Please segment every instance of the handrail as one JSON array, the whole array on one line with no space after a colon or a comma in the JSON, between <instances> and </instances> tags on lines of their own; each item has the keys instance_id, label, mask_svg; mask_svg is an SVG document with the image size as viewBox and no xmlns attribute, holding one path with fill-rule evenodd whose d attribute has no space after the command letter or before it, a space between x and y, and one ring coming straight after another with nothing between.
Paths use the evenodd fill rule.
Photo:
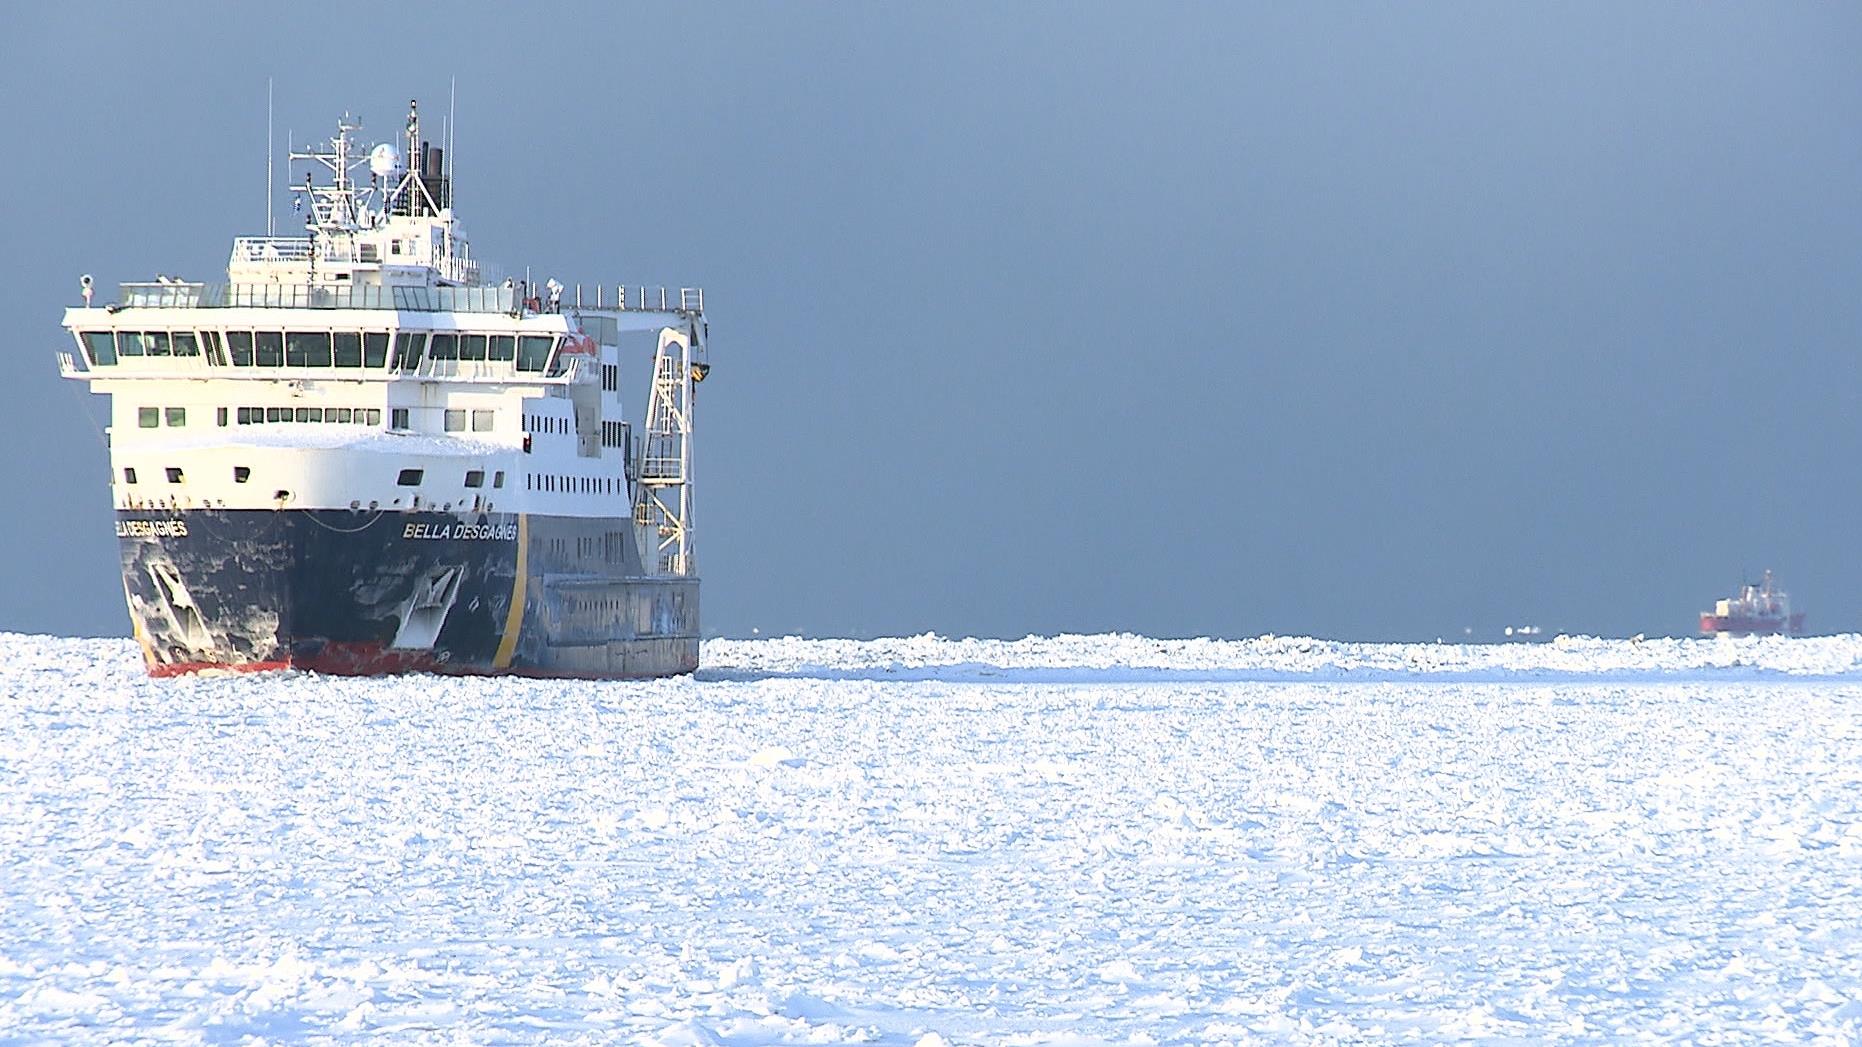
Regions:
<instances>
[{"instance_id":1,"label":"handrail","mask_svg":"<svg viewBox=\"0 0 1862 1047\"><path fill-rule=\"evenodd\" d=\"M245 283L218 284L160 281L120 283L119 308L271 308L294 309L376 309L409 312L438 312L522 314L526 307L517 286L474 284L455 286ZM611 302L605 287L597 284L589 293L579 284L562 307L581 310L702 314L704 306L703 288L615 287Z\"/></svg>"}]
</instances>

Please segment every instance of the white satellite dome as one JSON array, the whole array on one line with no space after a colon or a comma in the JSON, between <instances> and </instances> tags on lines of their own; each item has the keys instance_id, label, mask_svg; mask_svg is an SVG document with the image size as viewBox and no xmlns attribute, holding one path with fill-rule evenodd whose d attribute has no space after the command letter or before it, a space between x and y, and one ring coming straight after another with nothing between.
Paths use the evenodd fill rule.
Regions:
<instances>
[{"instance_id":1,"label":"white satellite dome","mask_svg":"<svg viewBox=\"0 0 1862 1047\"><path fill-rule=\"evenodd\" d=\"M392 144L384 142L373 147L369 155L369 164L371 172L377 177L388 178L400 171L401 165L399 154Z\"/></svg>"}]
</instances>

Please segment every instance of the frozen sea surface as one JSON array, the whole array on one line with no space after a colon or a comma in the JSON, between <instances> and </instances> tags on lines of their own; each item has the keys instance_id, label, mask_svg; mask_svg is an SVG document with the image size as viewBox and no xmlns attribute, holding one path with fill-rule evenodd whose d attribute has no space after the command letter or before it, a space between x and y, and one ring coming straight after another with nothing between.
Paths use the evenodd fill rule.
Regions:
<instances>
[{"instance_id":1,"label":"frozen sea surface","mask_svg":"<svg viewBox=\"0 0 1862 1047\"><path fill-rule=\"evenodd\" d=\"M1533 646L1354 645L1281 638L1221 643L1109 636L993 641L710 641L696 679L614 684L411 677L352 681L299 674L147 680L131 643L0 634L0 1042L509 1042L1027 1044L1413 1041L1858 1041L1862 1030L1862 638L1705 642L1568 640Z\"/></svg>"}]
</instances>

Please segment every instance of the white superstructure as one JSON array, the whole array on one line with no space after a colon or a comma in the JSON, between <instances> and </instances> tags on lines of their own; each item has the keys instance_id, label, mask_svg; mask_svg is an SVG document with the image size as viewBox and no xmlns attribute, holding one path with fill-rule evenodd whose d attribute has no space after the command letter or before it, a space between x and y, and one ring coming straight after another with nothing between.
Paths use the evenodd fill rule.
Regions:
<instances>
[{"instance_id":1,"label":"white superstructure","mask_svg":"<svg viewBox=\"0 0 1862 1047\"><path fill-rule=\"evenodd\" d=\"M648 569L680 576L693 573L690 482L692 385L706 373L702 292L689 288L527 286L520 281L478 282L480 270L452 208L440 150L419 143L417 113L410 108L406 141L412 167L388 144L357 157L345 117L328 151L291 155L329 170L332 180L294 185L308 217L306 237L243 237L235 240L225 285L169 279L123 285L120 302L95 307L69 308L64 320L78 344L60 356L63 374L111 397L112 498L118 508L473 510L636 520ZM655 339L644 462L622 399L623 335L645 331Z\"/></svg>"}]
</instances>

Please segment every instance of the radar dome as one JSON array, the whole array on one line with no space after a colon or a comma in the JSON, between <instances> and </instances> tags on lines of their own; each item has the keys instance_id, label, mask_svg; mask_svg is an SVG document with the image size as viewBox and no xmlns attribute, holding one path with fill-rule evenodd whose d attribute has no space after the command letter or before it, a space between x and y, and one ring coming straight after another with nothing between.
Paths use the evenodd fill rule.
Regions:
<instances>
[{"instance_id":1,"label":"radar dome","mask_svg":"<svg viewBox=\"0 0 1862 1047\"><path fill-rule=\"evenodd\" d=\"M386 178L400 172L400 157L391 143L382 143L374 146L369 155L369 164L371 172L378 177Z\"/></svg>"}]
</instances>

